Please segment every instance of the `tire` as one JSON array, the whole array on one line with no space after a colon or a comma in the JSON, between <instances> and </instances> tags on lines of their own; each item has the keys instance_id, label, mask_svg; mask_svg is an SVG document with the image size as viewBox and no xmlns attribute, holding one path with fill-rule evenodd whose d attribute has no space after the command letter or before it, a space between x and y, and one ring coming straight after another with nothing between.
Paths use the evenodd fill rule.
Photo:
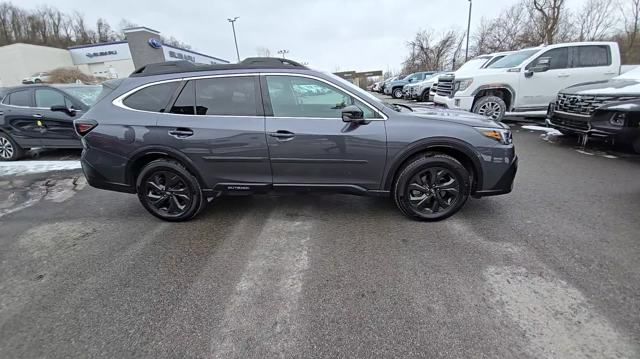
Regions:
<instances>
[{"instance_id":1,"label":"tire","mask_svg":"<svg viewBox=\"0 0 640 359\"><path fill-rule=\"evenodd\" d=\"M443 154L436 154L429 156L425 155L416 157L403 167L394 184L392 194L398 208L404 215L414 220L427 221L438 221L449 217L459 211L468 199L470 191L470 175L463 165L454 158ZM425 189L423 191L416 188Z\"/></svg>"},{"instance_id":2,"label":"tire","mask_svg":"<svg viewBox=\"0 0 640 359\"><path fill-rule=\"evenodd\" d=\"M472 112L489 117L496 121L502 121L506 112L507 107L505 102L499 97L495 96L485 96L476 101L473 107Z\"/></svg>"},{"instance_id":3,"label":"tire","mask_svg":"<svg viewBox=\"0 0 640 359\"><path fill-rule=\"evenodd\" d=\"M207 202L197 178L192 174L179 162L169 159L158 159L147 164L141 171L137 180L137 194L141 203L149 213L163 220L171 222L180 222L190 220L203 210Z\"/></svg>"},{"instance_id":4,"label":"tire","mask_svg":"<svg viewBox=\"0 0 640 359\"><path fill-rule=\"evenodd\" d=\"M42 83L43 82L39 79L35 79L34 82L36 84Z\"/></svg>"},{"instance_id":5,"label":"tire","mask_svg":"<svg viewBox=\"0 0 640 359\"><path fill-rule=\"evenodd\" d=\"M419 98L419 101L423 102L427 102L429 101L429 97L430 89L425 89Z\"/></svg>"},{"instance_id":6,"label":"tire","mask_svg":"<svg viewBox=\"0 0 640 359\"><path fill-rule=\"evenodd\" d=\"M632 143L632 147L634 151L636 154L640 154L640 137L639 137Z\"/></svg>"},{"instance_id":7,"label":"tire","mask_svg":"<svg viewBox=\"0 0 640 359\"><path fill-rule=\"evenodd\" d=\"M12 139L10 135L0 132L0 161L13 161L18 160L24 155L25 151Z\"/></svg>"},{"instance_id":8,"label":"tire","mask_svg":"<svg viewBox=\"0 0 640 359\"><path fill-rule=\"evenodd\" d=\"M403 97L403 93L402 88L396 88L392 90L392 97L396 99L401 99Z\"/></svg>"}]
</instances>

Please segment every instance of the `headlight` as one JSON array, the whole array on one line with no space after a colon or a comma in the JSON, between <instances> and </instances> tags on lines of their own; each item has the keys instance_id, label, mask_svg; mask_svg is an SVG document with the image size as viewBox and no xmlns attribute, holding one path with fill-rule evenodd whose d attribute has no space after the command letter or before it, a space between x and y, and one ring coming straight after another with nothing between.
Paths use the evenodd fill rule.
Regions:
<instances>
[{"instance_id":1,"label":"headlight","mask_svg":"<svg viewBox=\"0 0 640 359\"><path fill-rule=\"evenodd\" d=\"M502 144L507 145L512 144L512 134L510 130L506 129L492 128L488 128L474 127L476 130L486 137L492 139L501 143Z\"/></svg>"},{"instance_id":2,"label":"headlight","mask_svg":"<svg viewBox=\"0 0 640 359\"><path fill-rule=\"evenodd\" d=\"M474 79L462 79L464 80L460 80L456 81L456 89L459 91L464 91L472 84L473 80Z\"/></svg>"},{"instance_id":3,"label":"headlight","mask_svg":"<svg viewBox=\"0 0 640 359\"><path fill-rule=\"evenodd\" d=\"M623 127L625 125L626 117L626 113L615 113L610 119L610 121L611 125L619 127Z\"/></svg>"}]
</instances>

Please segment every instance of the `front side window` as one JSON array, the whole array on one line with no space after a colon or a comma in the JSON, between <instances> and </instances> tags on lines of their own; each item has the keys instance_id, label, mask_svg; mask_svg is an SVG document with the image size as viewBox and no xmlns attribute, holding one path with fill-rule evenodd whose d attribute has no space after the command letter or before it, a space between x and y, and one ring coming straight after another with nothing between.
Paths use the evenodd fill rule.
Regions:
<instances>
[{"instance_id":1,"label":"front side window","mask_svg":"<svg viewBox=\"0 0 640 359\"><path fill-rule=\"evenodd\" d=\"M237 77L223 77L195 80L195 110L197 115L239 116L257 116L257 97L258 93L256 83L256 78L252 76L239 76Z\"/></svg>"},{"instance_id":2,"label":"front side window","mask_svg":"<svg viewBox=\"0 0 640 359\"><path fill-rule=\"evenodd\" d=\"M152 85L139 90L126 98L123 102L124 105L130 108L138 110L154 112L164 112L165 108L179 85L179 81L175 81L154 85Z\"/></svg>"},{"instance_id":3,"label":"front side window","mask_svg":"<svg viewBox=\"0 0 640 359\"><path fill-rule=\"evenodd\" d=\"M320 118L341 118L341 113L342 109L350 105L355 105L364 111L364 118L376 118L376 114L366 105L349 95L323 82L313 79L303 77L291 76L266 76L267 84L273 112L275 117Z\"/></svg>"},{"instance_id":4,"label":"front side window","mask_svg":"<svg viewBox=\"0 0 640 359\"><path fill-rule=\"evenodd\" d=\"M535 67L539 63L541 59L546 58L550 59L549 70L559 69L563 69L568 68L568 48L564 47L550 50L545 52L529 65L528 68Z\"/></svg>"},{"instance_id":5,"label":"front side window","mask_svg":"<svg viewBox=\"0 0 640 359\"><path fill-rule=\"evenodd\" d=\"M28 107L31 106L30 95L31 94L29 90L20 90L22 91L18 91L11 93L8 97L7 104L11 105L16 106Z\"/></svg>"},{"instance_id":6,"label":"front side window","mask_svg":"<svg viewBox=\"0 0 640 359\"><path fill-rule=\"evenodd\" d=\"M53 106L66 106L65 98L64 95L57 91L49 89L35 89L35 95L36 107L43 108L50 108Z\"/></svg>"},{"instance_id":7,"label":"front side window","mask_svg":"<svg viewBox=\"0 0 640 359\"><path fill-rule=\"evenodd\" d=\"M574 67L586 67L607 66L611 65L611 59L610 50L609 46L603 45L590 45L588 46L578 46L574 48Z\"/></svg>"}]
</instances>

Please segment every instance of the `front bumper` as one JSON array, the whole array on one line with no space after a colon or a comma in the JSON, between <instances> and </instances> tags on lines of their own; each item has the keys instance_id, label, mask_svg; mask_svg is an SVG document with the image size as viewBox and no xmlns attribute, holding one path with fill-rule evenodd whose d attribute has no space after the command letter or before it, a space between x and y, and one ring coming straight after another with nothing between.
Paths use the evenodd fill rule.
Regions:
<instances>
[{"instance_id":1,"label":"front bumper","mask_svg":"<svg viewBox=\"0 0 640 359\"><path fill-rule=\"evenodd\" d=\"M628 143L632 143L640 137L640 128L625 126L621 127L612 125L609 121L610 117L613 116L614 112L602 112L592 116L584 115L579 115L555 110L555 104L551 103L548 108L547 114L545 122L549 126L565 133L573 133L586 136L607 139L614 139L619 142Z\"/></svg>"},{"instance_id":2,"label":"front bumper","mask_svg":"<svg viewBox=\"0 0 640 359\"><path fill-rule=\"evenodd\" d=\"M507 169L494 185L494 186L488 189L479 190L472 194L474 198L499 195L506 194L512 192L514 183L518 168L518 163L519 161L516 155Z\"/></svg>"},{"instance_id":3,"label":"front bumper","mask_svg":"<svg viewBox=\"0 0 640 359\"><path fill-rule=\"evenodd\" d=\"M470 96L464 96L466 97L460 96L448 97L436 94L433 100L437 105L441 105L446 107L450 109L456 109L468 111L471 111L473 105L474 97Z\"/></svg>"}]
</instances>

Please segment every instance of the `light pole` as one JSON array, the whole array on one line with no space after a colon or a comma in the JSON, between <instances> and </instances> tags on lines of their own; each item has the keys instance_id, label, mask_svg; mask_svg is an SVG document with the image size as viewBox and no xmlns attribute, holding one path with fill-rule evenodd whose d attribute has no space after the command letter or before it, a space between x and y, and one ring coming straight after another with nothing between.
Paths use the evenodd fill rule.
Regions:
<instances>
[{"instance_id":1,"label":"light pole","mask_svg":"<svg viewBox=\"0 0 640 359\"><path fill-rule=\"evenodd\" d=\"M468 0L469 2L469 7L468 24L467 33L466 46L465 59L465 63L468 59L469 46L470 28L471 23L472 5L472 0Z\"/></svg>"},{"instance_id":2,"label":"light pole","mask_svg":"<svg viewBox=\"0 0 640 359\"><path fill-rule=\"evenodd\" d=\"M285 55L289 53L289 50L285 49L281 49L283 50L278 50L277 53L282 55L283 59L285 58Z\"/></svg>"},{"instance_id":3,"label":"light pole","mask_svg":"<svg viewBox=\"0 0 640 359\"><path fill-rule=\"evenodd\" d=\"M240 17L236 17L232 19L228 17L228 21L231 23L232 27L235 45L236 49L237 57L237 61L240 62L240 59L238 47L236 34L235 29L235 21Z\"/></svg>"}]
</instances>

